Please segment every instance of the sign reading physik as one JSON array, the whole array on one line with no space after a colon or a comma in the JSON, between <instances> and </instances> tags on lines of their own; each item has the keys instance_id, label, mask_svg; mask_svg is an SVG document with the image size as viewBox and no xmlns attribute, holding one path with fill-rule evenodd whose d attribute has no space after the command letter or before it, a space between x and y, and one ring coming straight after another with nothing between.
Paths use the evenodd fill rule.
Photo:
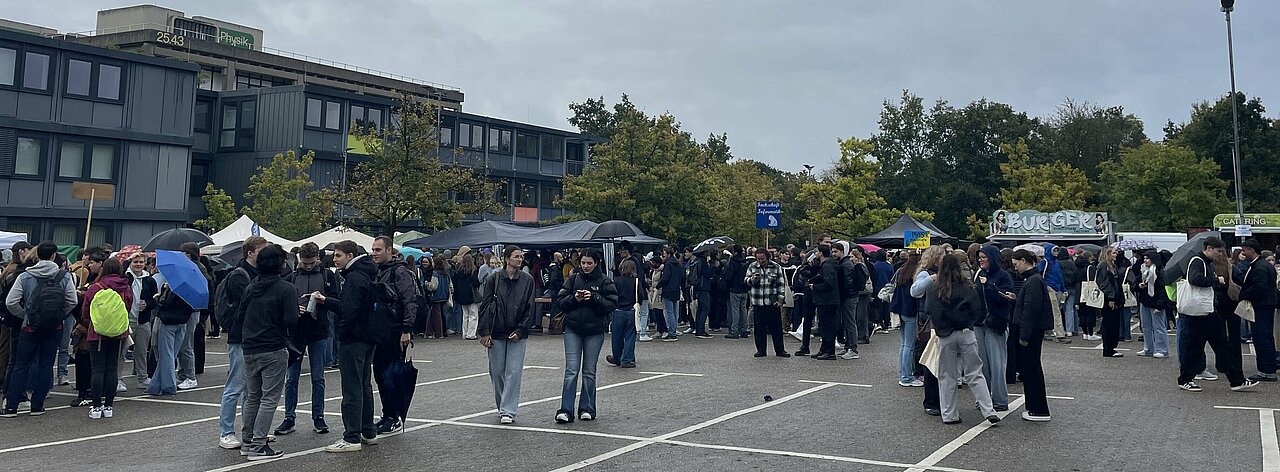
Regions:
<instances>
[{"instance_id":1,"label":"sign reading physik","mask_svg":"<svg viewBox=\"0 0 1280 472\"><path fill-rule=\"evenodd\" d=\"M1044 234L1106 234L1109 226L1109 215L1105 212L1092 212L1073 210L1065 210L1052 213L1047 213L1031 210L1016 211L998 210L993 214L991 225L991 235Z\"/></svg>"}]
</instances>

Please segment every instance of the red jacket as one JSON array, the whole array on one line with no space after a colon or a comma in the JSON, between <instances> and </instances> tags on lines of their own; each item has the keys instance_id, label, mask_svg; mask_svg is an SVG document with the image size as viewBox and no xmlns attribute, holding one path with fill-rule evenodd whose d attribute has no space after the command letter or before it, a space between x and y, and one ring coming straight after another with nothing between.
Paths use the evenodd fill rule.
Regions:
<instances>
[{"instance_id":1,"label":"red jacket","mask_svg":"<svg viewBox=\"0 0 1280 472\"><path fill-rule=\"evenodd\" d=\"M86 328L87 341L99 341L99 336L92 328L92 323L90 315L90 306L95 295L104 288L114 290L119 293L124 302L127 311L132 308L133 298L131 285L125 277L119 275L109 274L89 286L86 291L82 305L81 319L80 324ZM131 334L127 332L117 337L117 339L122 339Z\"/></svg>"}]
</instances>

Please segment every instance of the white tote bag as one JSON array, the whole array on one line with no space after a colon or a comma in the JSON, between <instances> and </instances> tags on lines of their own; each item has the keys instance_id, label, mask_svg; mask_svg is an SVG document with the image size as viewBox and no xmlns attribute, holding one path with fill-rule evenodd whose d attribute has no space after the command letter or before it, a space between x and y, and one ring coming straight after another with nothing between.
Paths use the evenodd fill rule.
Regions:
<instances>
[{"instance_id":1,"label":"white tote bag","mask_svg":"<svg viewBox=\"0 0 1280 472\"><path fill-rule=\"evenodd\" d=\"M1096 281L1097 269L1093 267L1094 271L1093 278L1084 280L1081 286L1080 303L1089 307L1100 309L1105 305L1105 295L1100 289Z\"/></svg>"},{"instance_id":2,"label":"white tote bag","mask_svg":"<svg viewBox=\"0 0 1280 472\"><path fill-rule=\"evenodd\" d=\"M1240 300L1233 313L1250 322L1254 322L1256 319L1256 313L1252 302L1248 300ZM1246 283L1252 267L1250 266L1240 284L1243 287Z\"/></svg>"},{"instance_id":3,"label":"white tote bag","mask_svg":"<svg viewBox=\"0 0 1280 472\"><path fill-rule=\"evenodd\" d=\"M935 376L939 376L941 356L940 339L935 330L931 330L930 338L922 352L919 363L930 370Z\"/></svg>"},{"instance_id":4,"label":"white tote bag","mask_svg":"<svg viewBox=\"0 0 1280 472\"><path fill-rule=\"evenodd\" d=\"M1178 313L1193 316L1204 316L1214 311L1214 292L1212 287L1198 287L1191 284L1185 278L1177 281L1177 295L1176 306ZM1202 257L1200 259L1205 268L1205 274L1209 274L1206 263ZM1189 268L1194 259L1188 263L1187 273L1189 276Z\"/></svg>"}]
</instances>

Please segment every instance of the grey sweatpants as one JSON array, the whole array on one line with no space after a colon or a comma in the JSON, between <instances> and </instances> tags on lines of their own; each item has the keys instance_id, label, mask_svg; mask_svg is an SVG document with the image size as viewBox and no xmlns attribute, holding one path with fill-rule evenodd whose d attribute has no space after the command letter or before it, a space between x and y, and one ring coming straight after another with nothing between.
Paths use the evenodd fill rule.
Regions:
<instances>
[{"instance_id":1,"label":"grey sweatpants","mask_svg":"<svg viewBox=\"0 0 1280 472\"><path fill-rule=\"evenodd\" d=\"M147 358L149 354L152 340L152 323L139 324L135 321L131 321L130 326L134 343L133 348L133 359L132 374L136 376L138 382L142 382L150 378Z\"/></svg>"},{"instance_id":2,"label":"grey sweatpants","mask_svg":"<svg viewBox=\"0 0 1280 472\"><path fill-rule=\"evenodd\" d=\"M271 352L250 354L244 353L245 399L243 414L242 444L246 446L259 446L267 443L267 438L283 388L288 361L288 352L286 348Z\"/></svg>"},{"instance_id":3,"label":"grey sweatpants","mask_svg":"<svg viewBox=\"0 0 1280 472\"><path fill-rule=\"evenodd\" d=\"M857 320L858 296L842 299L840 307L841 323L844 333L845 343L845 347L856 353L858 352L856 340L859 339L859 334Z\"/></svg>"},{"instance_id":4,"label":"grey sweatpants","mask_svg":"<svg viewBox=\"0 0 1280 472\"><path fill-rule=\"evenodd\" d=\"M969 388L976 400L984 417L995 415L991 396L982 371L983 365L978 353L977 337L972 329L958 330L945 337L938 338L941 355L938 379L939 397L943 421L959 421L959 415L956 409L957 380L962 380Z\"/></svg>"},{"instance_id":5,"label":"grey sweatpants","mask_svg":"<svg viewBox=\"0 0 1280 472\"><path fill-rule=\"evenodd\" d=\"M199 312L193 312L187 321L184 334L177 357L178 363L178 373L177 380L181 382L188 379L195 380L196 373L194 351L194 337L200 318Z\"/></svg>"}]
</instances>

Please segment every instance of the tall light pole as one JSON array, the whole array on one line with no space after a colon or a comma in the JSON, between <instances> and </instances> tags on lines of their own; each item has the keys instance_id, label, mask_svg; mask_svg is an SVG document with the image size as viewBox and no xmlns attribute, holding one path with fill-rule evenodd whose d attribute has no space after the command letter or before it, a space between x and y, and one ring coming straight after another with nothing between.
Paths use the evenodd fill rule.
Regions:
<instances>
[{"instance_id":1,"label":"tall light pole","mask_svg":"<svg viewBox=\"0 0 1280 472\"><path fill-rule=\"evenodd\" d=\"M1231 14L1234 9L1235 0L1221 0L1222 11L1225 15L1227 30L1230 79L1233 133L1233 159L1235 194L1237 209L1238 224L1245 225L1242 191L1242 178L1238 123L1237 100L1237 95L1234 70L1234 61L1231 22Z\"/></svg>"}]
</instances>

